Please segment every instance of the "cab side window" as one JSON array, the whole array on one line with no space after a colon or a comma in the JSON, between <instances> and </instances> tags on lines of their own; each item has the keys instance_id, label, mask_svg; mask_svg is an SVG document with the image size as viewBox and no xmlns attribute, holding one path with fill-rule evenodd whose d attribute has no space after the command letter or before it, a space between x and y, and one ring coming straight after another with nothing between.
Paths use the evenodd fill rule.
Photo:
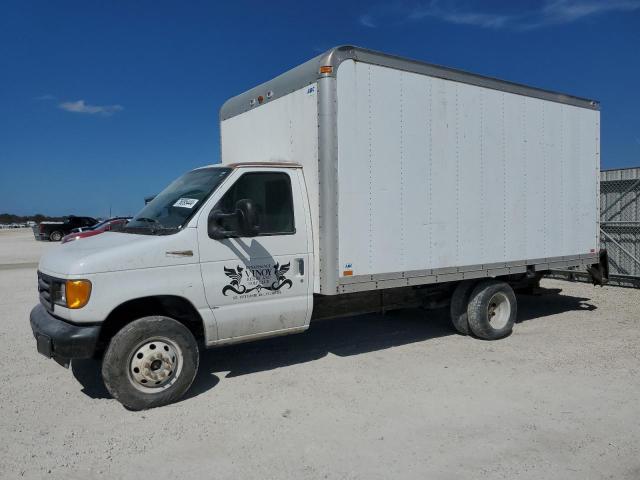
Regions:
<instances>
[{"instance_id":1,"label":"cab side window","mask_svg":"<svg viewBox=\"0 0 640 480\"><path fill-rule=\"evenodd\" d=\"M250 199L256 207L259 221L259 235L274 235L295 234L295 226L291 183L289 175L285 173L274 172L256 173L243 174L225 194L213 209L226 214L235 212L237 201L244 199ZM222 227L226 230L238 231L236 219L228 218L223 221Z\"/></svg>"}]
</instances>

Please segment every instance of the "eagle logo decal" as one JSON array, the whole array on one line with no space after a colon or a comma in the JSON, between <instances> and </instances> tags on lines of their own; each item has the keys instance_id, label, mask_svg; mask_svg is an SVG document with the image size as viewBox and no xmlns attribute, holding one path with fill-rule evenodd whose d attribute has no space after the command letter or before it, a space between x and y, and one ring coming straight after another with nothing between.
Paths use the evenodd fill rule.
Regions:
<instances>
[{"instance_id":1,"label":"eagle logo decal","mask_svg":"<svg viewBox=\"0 0 640 480\"><path fill-rule=\"evenodd\" d=\"M290 261L286 264L280 265L278 261L274 266L269 265L249 266L245 268L238 265L235 269L233 268L223 267L225 275L230 279L229 283L223 287L222 292L225 296L230 292L240 295L256 291L259 293L263 290L269 291L275 293L284 287L291 288L293 284L291 279L287 279L286 275L290 268ZM243 284L243 278L249 282L250 288ZM271 281L274 277L276 279Z\"/></svg>"},{"instance_id":2,"label":"eagle logo decal","mask_svg":"<svg viewBox=\"0 0 640 480\"><path fill-rule=\"evenodd\" d=\"M230 290L238 294L246 293L246 287L240 284L242 280L242 273L244 269L240 266L236 266L238 267L235 269L224 267L224 271L227 276L231 279L231 282L223 288L222 292L226 297L227 291Z\"/></svg>"},{"instance_id":3,"label":"eagle logo decal","mask_svg":"<svg viewBox=\"0 0 640 480\"><path fill-rule=\"evenodd\" d=\"M292 283L290 279L286 279L285 274L289 271L290 267L290 262L281 266L277 262L274 266L274 273L276 277L276 281L272 285L276 290L282 287L282 285L287 284L291 287Z\"/></svg>"}]
</instances>

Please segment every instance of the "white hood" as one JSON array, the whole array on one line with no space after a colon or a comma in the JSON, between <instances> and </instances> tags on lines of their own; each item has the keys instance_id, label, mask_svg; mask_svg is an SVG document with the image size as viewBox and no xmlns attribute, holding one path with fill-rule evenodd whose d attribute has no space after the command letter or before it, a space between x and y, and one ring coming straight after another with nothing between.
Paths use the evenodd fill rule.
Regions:
<instances>
[{"instance_id":1,"label":"white hood","mask_svg":"<svg viewBox=\"0 0 640 480\"><path fill-rule=\"evenodd\" d=\"M116 232L107 232L90 237L80 239L63 244L46 252L40 259L39 269L46 273L62 275L82 275L98 273L176 265L181 264L194 263L198 261L197 237L195 228L186 228L180 232L170 235L144 235ZM193 256L183 256L170 253L176 251L193 251Z\"/></svg>"}]
</instances>

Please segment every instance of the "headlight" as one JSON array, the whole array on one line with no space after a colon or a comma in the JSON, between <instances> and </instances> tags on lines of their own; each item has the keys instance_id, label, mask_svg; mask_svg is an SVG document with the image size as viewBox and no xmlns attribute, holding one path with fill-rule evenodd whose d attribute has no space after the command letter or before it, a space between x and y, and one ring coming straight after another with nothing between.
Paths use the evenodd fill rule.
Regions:
<instances>
[{"instance_id":1,"label":"headlight","mask_svg":"<svg viewBox=\"0 0 640 480\"><path fill-rule=\"evenodd\" d=\"M87 280L67 280L60 282L55 282L53 294L54 303L70 309L78 309L83 307L88 303L91 292L91 282Z\"/></svg>"},{"instance_id":2,"label":"headlight","mask_svg":"<svg viewBox=\"0 0 640 480\"><path fill-rule=\"evenodd\" d=\"M54 303L65 307L67 306L66 299L66 282L63 280L52 279L50 290L51 298Z\"/></svg>"}]
</instances>

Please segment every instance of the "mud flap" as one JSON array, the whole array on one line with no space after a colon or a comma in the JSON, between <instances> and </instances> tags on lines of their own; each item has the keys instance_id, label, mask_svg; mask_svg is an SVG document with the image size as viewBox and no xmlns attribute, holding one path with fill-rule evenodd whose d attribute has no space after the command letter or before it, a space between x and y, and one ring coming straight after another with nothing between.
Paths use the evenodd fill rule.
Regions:
<instances>
[{"instance_id":1,"label":"mud flap","mask_svg":"<svg viewBox=\"0 0 640 480\"><path fill-rule=\"evenodd\" d=\"M606 249L601 249L599 253L599 262L595 264L590 265L587 269L593 284L596 285L602 286L608 283L609 279L609 267L608 254Z\"/></svg>"}]
</instances>

